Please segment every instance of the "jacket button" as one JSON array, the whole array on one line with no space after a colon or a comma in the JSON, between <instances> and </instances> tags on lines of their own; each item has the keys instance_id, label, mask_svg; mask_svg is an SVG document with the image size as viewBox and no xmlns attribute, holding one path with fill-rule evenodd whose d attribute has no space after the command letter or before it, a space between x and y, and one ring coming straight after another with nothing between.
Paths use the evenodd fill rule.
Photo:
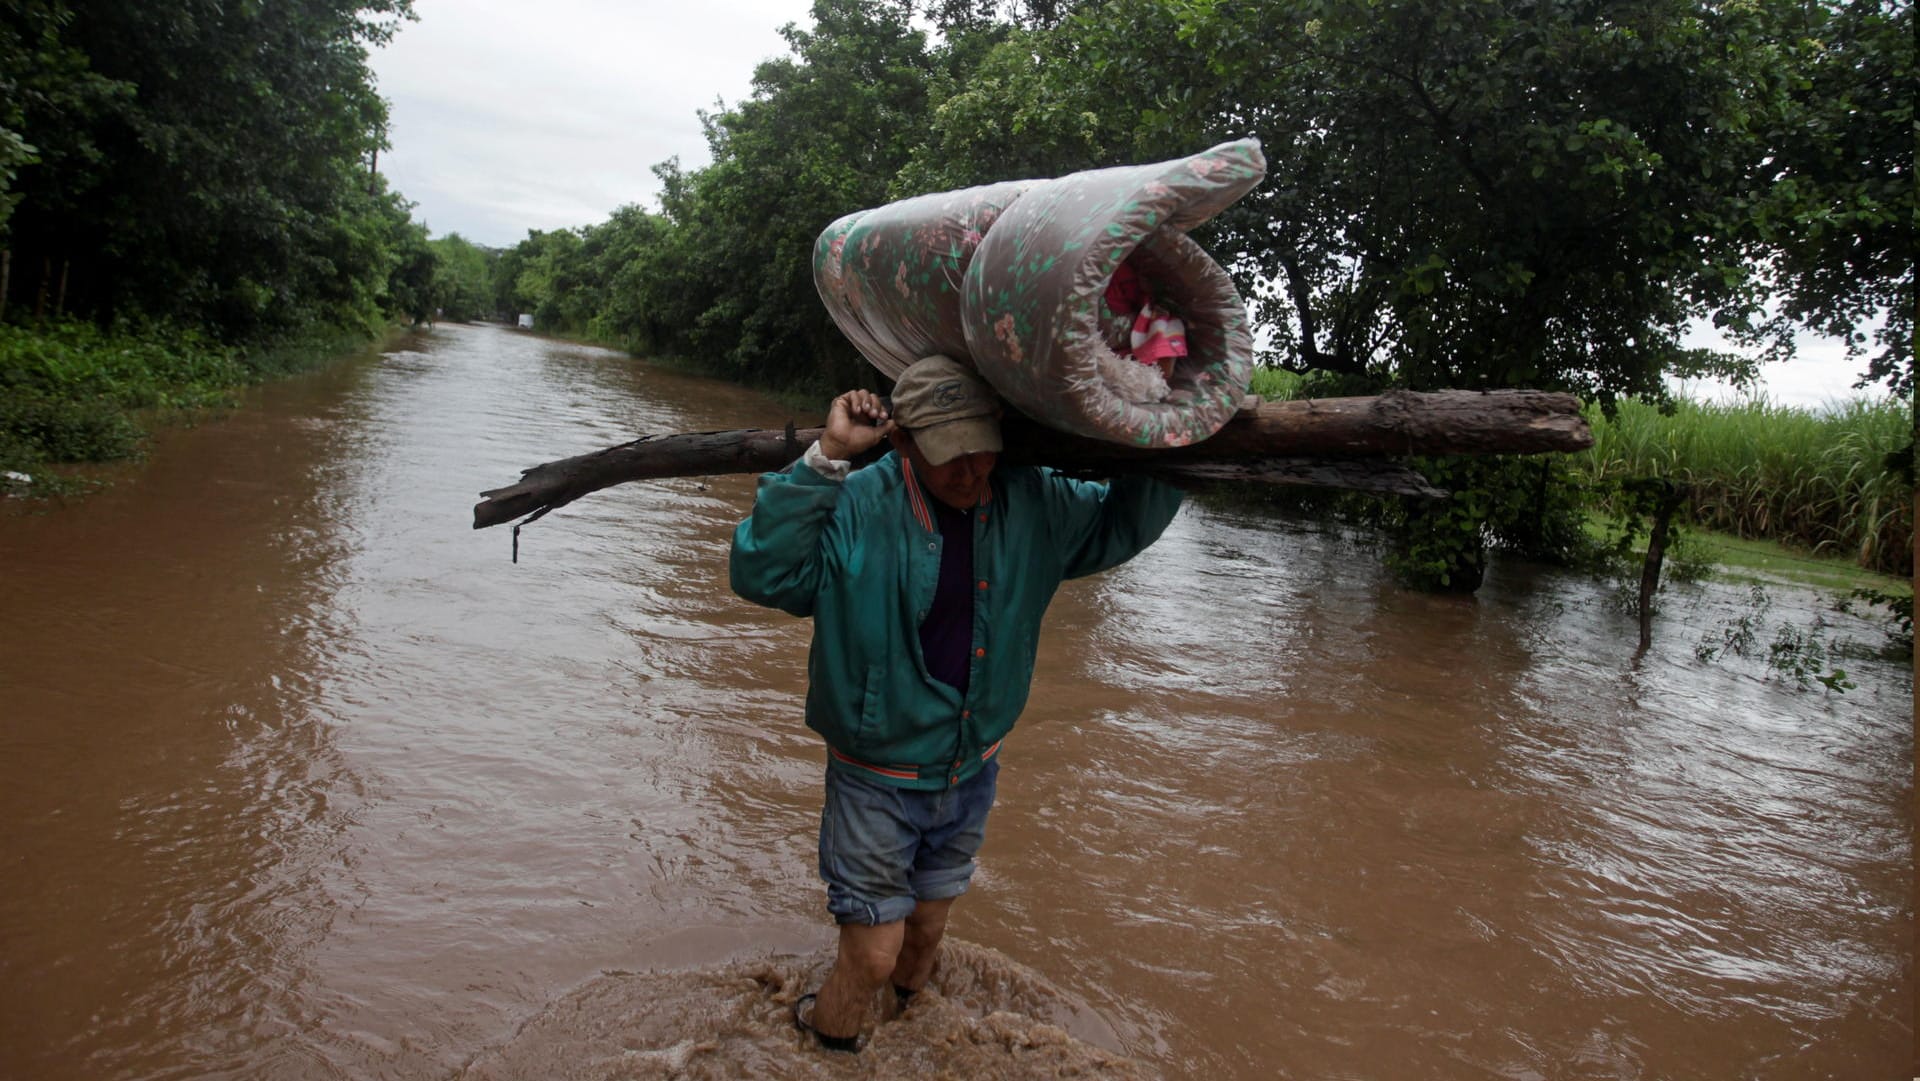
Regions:
<instances>
[{"instance_id":1,"label":"jacket button","mask_svg":"<svg viewBox=\"0 0 1920 1081\"><path fill-rule=\"evenodd\" d=\"M936 542L929 542L928 546L928 550L932 551L936 550L937 546Z\"/></svg>"},{"instance_id":2,"label":"jacket button","mask_svg":"<svg viewBox=\"0 0 1920 1081\"><path fill-rule=\"evenodd\" d=\"M971 715L971 710L963 710L960 716L964 719L970 719Z\"/></svg>"},{"instance_id":3,"label":"jacket button","mask_svg":"<svg viewBox=\"0 0 1920 1081\"><path fill-rule=\"evenodd\" d=\"M977 587L981 590L986 590L988 587L988 580L980 580Z\"/></svg>"},{"instance_id":4,"label":"jacket button","mask_svg":"<svg viewBox=\"0 0 1920 1081\"><path fill-rule=\"evenodd\" d=\"M986 652L984 648L982 647L976 649L975 654L976 657L983 658Z\"/></svg>"}]
</instances>

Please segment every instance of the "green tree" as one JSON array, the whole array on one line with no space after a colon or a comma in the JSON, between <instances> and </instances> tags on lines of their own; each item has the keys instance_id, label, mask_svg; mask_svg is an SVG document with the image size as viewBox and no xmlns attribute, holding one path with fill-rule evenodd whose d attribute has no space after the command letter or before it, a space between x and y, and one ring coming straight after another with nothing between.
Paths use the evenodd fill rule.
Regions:
<instances>
[{"instance_id":1,"label":"green tree","mask_svg":"<svg viewBox=\"0 0 1920 1081\"><path fill-rule=\"evenodd\" d=\"M653 328L642 298L643 282L640 275L647 253L662 242L668 229L664 220L634 204L618 208L607 222L587 232L582 253L587 262L587 277L596 285L589 312L584 313L586 334L596 339L632 348L645 335L652 335Z\"/></svg>"},{"instance_id":2,"label":"green tree","mask_svg":"<svg viewBox=\"0 0 1920 1081\"><path fill-rule=\"evenodd\" d=\"M36 163L35 148L24 141L16 132L0 126L0 237L4 237L7 222L20 197L10 193L11 184L20 166Z\"/></svg>"},{"instance_id":3,"label":"green tree","mask_svg":"<svg viewBox=\"0 0 1920 1081\"><path fill-rule=\"evenodd\" d=\"M69 308L102 317L141 314L207 324L234 338L274 336L318 323L357 324L379 317L379 305L399 301L389 280L407 206L370 173L371 155L384 141L385 110L366 64L366 49L389 38L398 19L411 16L410 0L296 0L268 5L201 0L159 5L106 1L81 4L30 2L0 12L0 56L27 56L32 62L6 77L21 89L12 130L39 149L39 162L18 170L13 192L22 202L11 224L11 243L27 264L56 265L70 269Z\"/></svg>"},{"instance_id":4,"label":"green tree","mask_svg":"<svg viewBox=\"0 0 1920 1081\"><path fill-rule=\"evenodd\" d=\"M1721 59L1727 44L1693 4L1658 0L1603 4L1457 3L1452 0L1299 0L1252 4L1167 5L1148 0L1116 0L1082 8L1052 33L1019 35L999 47L967 86L937 105L933 139L917 164L932 183L1166 156L1248 133L1261 138L1271 164L1269 181L1219 220L1204 240L1237 277L1274 336L1268 359L1283 367L1360 376L1379 384L1560 386L1603 397L1658 392L1664 369L1692 359L1677 344L1691 318L1742 297L1744 251L1726 227L1737 206L1702 178L1737 166L1747 149L1739 134L1717 134L1715 120L1739 109L1744 75Z\"/></svg>"},{"instance_id":5,"label":"green tree","mask_svg":"<svg viewBox=\"0 0 1920 1081\"><path fill-rule=\"evenodd\" d=\"M671 163L663 168L662 212L675 235L665 240L674 258L650 262L658 274L639 283L656 347L752 380L780 384L849 382L873 378L831 324L812 287L812 241L827 224L844 213L886 202L889 181L926 131L928 81L936 66L923 32L912 27L907 3L817 0L810 30L790 25L781 30L794 55L761 63L754 75L752 96L731 108L703 115L713 162L690 175Z\"/></svg>"},{"instance_id":6,"label":"green tree","mask_svg":"<svg viewBox=\"0 0 1920 1081\"><path fill-rule=\"evenodd\" d=\"M1804 327L1847 342L1851 355L1866 357L1863 384L1885 384L1902 397L1913 394L1914 259L1920 216L1914 181L1915 28L1913 6L1908 0L1745 6L1754 18L1770 20L1768 34L1749 43L1754 94L1744 123L1766 154L1753 171L1747 225L1763 272L1763 288L1751 310L1721 319L1749 342L1765 344L1775 358L1791 353L1793 333ZM1861 328L1880 320L1871 341Z\"/></svg>"},{"instance_id":7,"label":"green tree","mask_svg":"<svg viewBox=\"0 0 1920 1081\"><path fill-rule=\"evenodd\" d=\"M1681 336L1700 317L1785 344L1797 325L1837 332L1878 310L1892 312L1877 370L1903 365L1912 303L1911 92L1911 16L1908 4L1712 5L1684 0L1546 3L1535 0L1276 0L1255 4L1112 0L1083 6L1052 30L1008 33L966 82L938 88L931 136L902 178L916 190L1185 153L1226 137L1260 136L1270 161L1269 180L1207 229L1201 240L1234 274L1272 338L1266 360L1348 391L1389 386L1531 386L1572 390L1592 398L1662 397L1664 373L1705 369L1750 374L1752 365L1683 348ZM1430 584L1477 585L1482 539L1505 533L1487 514L1408 514L1404 551L1420 550ZM1523 493L1470 488L1460 506L1519 507ZM1454 470L1471 485L1506 484L1504 470Z\"/></svg>"},{"instance_id":8,"label":"green tree","mask_svg":"<svg viewBox=\"0 0 1920 1081\"><path fill-rule=\"evenodd\" d=\"M43 0L23 0L0 15L0 230L4 229L6 217L22 197L17 182L20 169L31 164L79 178L100 167L102 154L90 137L89 119L124 105L134 92L132 84L107 78L93 71L85 53L62 39L75 15L66 3ZM24 134L30 122L36 127L30 142Z\"/></svg>"},{"instance_id":9,"label":"green tree","mask_svg":"<svg viewBox=\"0 0 1920 1081\"><path fill-rule=\"evenodd\" d=\"M458 321L470 321L493 312L491 275L494 257L485 249L473 244L456 232L430 241L435 261L434 283L434 306L448 318Z\"/></svg>"}]
</instances>

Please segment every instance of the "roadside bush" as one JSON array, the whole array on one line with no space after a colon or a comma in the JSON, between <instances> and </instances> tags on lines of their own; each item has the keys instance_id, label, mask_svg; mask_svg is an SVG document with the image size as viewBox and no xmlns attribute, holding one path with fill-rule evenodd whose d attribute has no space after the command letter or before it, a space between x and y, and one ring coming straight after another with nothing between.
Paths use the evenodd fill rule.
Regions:
<instances>
[{"instance_id":1,"label":"roadside bush","mask_svg":"<svg viewBox=\"0 0 1920 1081\"><path fill-rule=\"evenodd\" d=\"M1473 592L1483 582L1489 549L1499 549L1530 559L1563 565L1595 563L1602 555L1584 530L1584 496L1570 475L1564 455L1413 457L1406 463L1452 497L1436 501L1340 493L1329 500L1324 492L1276 494L1271 500L1313 512L1330 510L1338 517L1380 530L1388 542L1387 565L1406 585L1432 592ZM1269 401L1378 394L1379 389L1360 377L1316 370L1301 374L1268 368L1256 368L1249 389Z\"/></svg>"},{"instance_id":2,"label":"roadside bush","mask_svg":"<svg viewBox=\"0 0 1920 1081\"><path fill-rule=\"evenodd\" d=\"M0 397L0 467L23 471L45 462L99 462L129 457L136 452L142 433L121 407L105 397L58 398L31 389L9 391Z\"/></svg>"},{"instance_id":3,"label":"roadside bush","mask_svg":"<svg viewBox=\"0 0 1920 1081\"><path fill-rule=\"evenodd\" d=\"M166 327L100 329L83 322L51 322L32 327L0 326L0 386L12 391L23 389L72 400L100 397L126 408L199 406L223 401L229 388L246 380L248 372L232 350L193 333Z\"/></svg>"},{"instance_id":4,"label":"roadside bush","mask_svg":"<svg viewBox=\"0 0 1920 1081\"><path fill-rule=\"evenodd\" d=\"M54 322L30 328L0 325L0 467L21 471L49 462L98 462L128 457L137 452L143 432L130 413L134 410L202 407L227 402L230 388L245 381L248 373L232 350L211 343L196 335L167 328L103 331L83 322Z\"/></svg>"}]
</instances>

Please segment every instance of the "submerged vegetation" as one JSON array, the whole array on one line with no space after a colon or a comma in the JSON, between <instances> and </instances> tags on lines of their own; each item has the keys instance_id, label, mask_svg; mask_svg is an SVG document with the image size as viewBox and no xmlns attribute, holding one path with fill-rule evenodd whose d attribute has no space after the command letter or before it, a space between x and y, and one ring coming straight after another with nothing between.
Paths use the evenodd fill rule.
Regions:
<instances>
[{"instance_id":1,"label":"submerged vegetation","mask_svg":"<svg viewBox=\"0 0 1920 1081\"><path fill-rule=\"evenodd\" d=\"M128 456L137 446L141 432L130 414L133 409L203 406L223 401L228 388L245 378L235 351L192 332L152 330L139 334L98 330L90 324L68 321L29 329L0 325L0 467L23 473L47 461L103 461Z\"/></svg>"},{"instance_id":2,"label":"submerged vegetation","mask_svg":"<svg viewBox=\"0 0 1920 1081\"><path fill-rule=\"evenodd\" d=\"M1772 618L1773 599L1764 586L1751 585L1741 611L1702 633L1694 648L1694 659L1701 663L1736 660L1756 663L1765 678L1777 678L1803 691L1818 688L1841 695L1858 687L1845 665L1880 654L1891 657L1912 657L1912 596L1896 597L1864 589L1836 601L1832 610L1880 621L1883 640L1877 644L1858 641L1836 630L1833 622L1817 611L1809 622Z\"/></svg>"},{"instance_id":3,"label":"submerged vegetation","mask_svg":"<svg viewBox=\"0 0 1920 1081\"><path fill-rule=\"evenodd\" d=\"M366 339L356 330L317 331L278 342L242 346L223 343L202 331L166 325L103 328L73 319L22 326L0 325L0 470L33 477L48 463L105 462L136 455L144 437L143 417L229 405L240 386L318 366ZM39 476L36 483L44 491L64 490L57 477Z\"/></svg>"}]
</instances>

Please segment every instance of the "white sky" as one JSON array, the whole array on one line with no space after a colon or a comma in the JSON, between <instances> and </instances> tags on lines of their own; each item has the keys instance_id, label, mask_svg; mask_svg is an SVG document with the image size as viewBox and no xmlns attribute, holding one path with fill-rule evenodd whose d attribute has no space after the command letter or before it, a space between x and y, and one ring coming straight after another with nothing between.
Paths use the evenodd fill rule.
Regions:
<instances>
[{"instance_id":1,"label":"white sky","mask_svg":"<svg viewBox=\"0 0 1920 1081\"><path fill-rule=\"evenodd\" d=\"M380 91L391 102L389 142L380 164L390 183L417 205L415 214L437 237L454 231L477 243L504 248L524 238L528 230L581 226L603 221L623 203L655 204L659 185L650 168L676 155L689 170L709 160L696 111L745 98L756 63L788 52L776 31L788 21L810 26L809 0L543 0L415 0L419 21L403 25L393 42L371 56Z\"/></svg>"},{"instance_id":2,"label":"white sky","mask_svg":"<svg viewBox=\"0 0 1920 1081\"><path fill-rule=\"evenodd\" d=\"M658 182L650 168L676 155L689 171L709 160L696 111L745 98L757 63L788 52L777 31L786 22L810 26L810 0L543 0L415 0L419 21L403 25L394 42L371 57L381 93L391 102L389 141L380 163L391 184L417 205L415 214L437 237L453 232L490 247L512 246L529 231L597 224L625 203L657 207ZM1858 393L1849 388L1865 364L1845 361L1839 342L1804 337L1799 360L1765 369L1763 390L1773 401L1812 408ZM1727 397L1727 388L1695 382L1677 388L1693 397Z\"/></svg>"},{"instance_id":3,"label":"white sky","mask_svg":"<svg viewBox=\"0 0 1920 1081\"><path fill-rule=\"evenodd\" d=\"M1772 402L1815 411L1857 397L1884 398L1886 389L1854 390L1853 386L1867 368L1867 357L1847 360L1843 341L1802 332L1796 339L1797 357L1787 362L1766 365L1761 369L1762 383L1757 391ZM1733 401L1741 396L1728 385L1712 380L1685 381L1669 379L1669 387L1676 393L1696 399L1714 401ZM1696 326L1686 341L1689 346L1733 350L1732 346L1711 326Z\"/></svg>"}]
</instances>

